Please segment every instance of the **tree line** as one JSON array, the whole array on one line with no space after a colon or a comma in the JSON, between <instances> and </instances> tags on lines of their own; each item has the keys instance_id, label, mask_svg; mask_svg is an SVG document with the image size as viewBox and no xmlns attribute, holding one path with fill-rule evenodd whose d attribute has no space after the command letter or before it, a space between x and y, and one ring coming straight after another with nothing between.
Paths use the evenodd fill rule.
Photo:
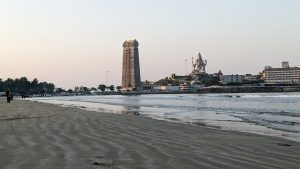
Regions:
<instances>
[{"instance_id":1,"label":"tree line","mask_svg":"<svg viewBox=\"0 0 300 169\"><path fill-rule=\"evenodd\" d=\"M30 95L35 94L39 95L48 94L52 94L56 93L58 94L64 92L73 93L77 93L88 94L94 91L100 90L102 92L109 91L114 92L112 91L116 91L120 92L121 90L121 86L117 86L111 85L107 86L103 84L101 84L96 87L92 87L90 88L82 86L76 86L73 91L72 89L66 90L62 88L55 88L55 84L46 82L41 82L36 78L35 78L31 81L26 78L28 77L20 77L22 78L17 78L15 79L9 78L5 80L0 79L0 92L10 91L16 94L25 94Z\"/></svg>"},{"instance_id":2,"label":"tree line","mask_svg":"<svg viewBox=\"0 0 300 169\"><path fill-rule=\"evenodd\" d=\"M121 86L117 86L111 85L107 86L103 84L99 84L101 85L98 85L98 87L93 87L89 88L84 86L77 86L73 89L75 90L70 89L66 91L67 90L59 89L57 89L63 91L61 92L76 93L82 93L86 94L91 92L94 91L98 91L98 90L102 92L109 91L114 92L116 89L118 92L121 91Z\"/></svg>"},{"instance_id":3,"label":"tree line","mask_svg":"<svg viewBox=\"0 0 300 169\"><path fill-rule=\"evenodd\" d=\"M38 82L40 81L36 78L35 78L31 81L29 81L26 77L23 77L14 79L9 78L4 81L0 78L0 91L8 91L8 90L14 93L23 94L43 94L48 93L50 94L54 93L55 86L53 83L43 82Z\"/></svg>"}]
</instances>

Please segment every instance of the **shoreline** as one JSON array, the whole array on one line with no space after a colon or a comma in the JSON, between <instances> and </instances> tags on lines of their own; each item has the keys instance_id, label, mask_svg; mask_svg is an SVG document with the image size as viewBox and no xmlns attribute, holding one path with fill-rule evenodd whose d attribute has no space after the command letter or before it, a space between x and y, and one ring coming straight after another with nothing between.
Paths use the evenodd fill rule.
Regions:
<instances>
[{"instance_id":1,"label":"shoreline","mask_svg":"<svg viewBox=\"0 0 300 169\"><path fill-rule=\"evenodd\" d=\"M133 92L131 93L126 93L116 91L112 92L108 91L102 92L98 92L95 94L89 94L75 93L53 94L46 94L46 96L42 95L34 95L36 96L29 95L26 97L47 97L68 96L91 96L96 95L100 96L104 95L146 95L167 94L218 94L222 94L231 93L235 94L250 93L295 93L300 92L300 86L209 86L211 87L206 87L198 89L198 91L146 91L138 93ZM0 96L0 98L3 97L5 96ZM19 94L16 96L20 96Z\"/></svg>"},{"instance_id":2,"label":"shoreline","mask_svg":"<svg viewBox=\"0 0 300 169\"><path fill-rule=\"evenodd\" d=\"M118 114L103 113L83 110L78 108L66 107L29 101L15 100L10 104L5 104L4 99L0 99L0 133L2 138L0 142L0 168L97 168L101 167L112 168L234 168L300 168L300 143L274 137L255 134L221 130L198 126L162 121L144 117Z\"/></svg>"},{"instance_id":3,"label":"shoreline","mask_svg":"<svg viewBox=\"0 0 300 169\"><path fill-rule=\"evenodd\" d=\"M59 101L54 99L52 100L38 100L40 99L34 100L30 100L33 101L42 103L46 103L50 104L65 107L73 107L88 111L102 112L105 113L124 114L139 115L143 117L170 122L180 123L194 126L205 127L225 131L231 131L245 133L251 133L258 134L264 136L269 136L281 138L288 140L293 141L300 143L300 134L296 132L292 132L287 130L280 130L261 125L254 123L241 122L243 126L243 128L236 129L235 130L233 126L229 126L220 124L215 124L198 121L186 121L183 119L178 118L154 116L148 113L148 114L143 111L140 113L141 109L137 110L131 108L124 110L124 105L114 104L110 104L94 102L87 102L75 100L69 100ZM233 98L239 96L238 95L232 96ZM88 97L95 97L93 96L85 96ZM229 98L230 96L224 95ZM84 95L80 97L85 97Z\"/></svg>"}]
</instances>

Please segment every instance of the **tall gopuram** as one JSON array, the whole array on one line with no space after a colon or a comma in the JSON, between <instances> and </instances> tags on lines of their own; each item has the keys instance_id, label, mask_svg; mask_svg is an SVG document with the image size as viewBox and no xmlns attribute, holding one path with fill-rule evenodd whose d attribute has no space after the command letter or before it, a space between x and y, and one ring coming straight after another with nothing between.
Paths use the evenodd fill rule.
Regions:
<instances>
[{"instance_id":1,"label":"tall gopuram","mask_svg":"<svg viewBox=\"0 0 300 169\"><path fill-rule=\"evenodd\" d=\"M141 91L141 83L140 72L139 57L139 53L138 48L139 44L137 40L128 40L123 43L123 58L122 77L122 91L124 92L137 91L137 92Z\"/></svg>"}]
</instances>

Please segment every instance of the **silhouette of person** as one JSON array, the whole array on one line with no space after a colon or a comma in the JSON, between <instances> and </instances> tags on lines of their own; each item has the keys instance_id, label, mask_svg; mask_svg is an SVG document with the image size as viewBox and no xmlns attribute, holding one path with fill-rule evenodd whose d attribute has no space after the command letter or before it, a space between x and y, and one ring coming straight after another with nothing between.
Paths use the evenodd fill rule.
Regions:
<instances>
[{"instance_id":1,"label":"silhouette of person","mask_svg":"<svg viewBox=\"0 0 300 169\"><path fill-rule=\"evenodd\" d=\"M11 99L12 95L11 93L8 89L8 91L6 91L7 103L11 103L10 102L12 98Z\"/></svg>"}]
</instances>

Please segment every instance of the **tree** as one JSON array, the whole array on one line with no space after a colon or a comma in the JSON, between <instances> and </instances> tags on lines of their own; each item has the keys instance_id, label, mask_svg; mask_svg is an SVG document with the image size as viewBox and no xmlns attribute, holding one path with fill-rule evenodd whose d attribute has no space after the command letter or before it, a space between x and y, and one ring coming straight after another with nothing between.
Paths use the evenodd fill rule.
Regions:
<instances>
[{"instance_id":1,"label":"tree","mask_svg":"<svg viewBox=\"0 0 300 169\"><path fill-rule=\"evenodd\" d=\"M79 92L83 94L85 94L88 89L86 88L88 87L80 86L79 88Z\"/></svg>"},{"instance_id":2,"label":"tree","mask_svg":"<svg viewBox=\"0 0 300 169\"><path fill-rule=\"evenodd\" d=\"M218 76L207 75L203 75L200 79L202 84L204 84L206 86L219 85L219 82L220 80Z\"/></svg>"},{"instance_id":3,"label":"tree","mask_svg":"<svg viewBox=\"0 0 300 169\"><path fill-rule=\"evenodd\" d=\"M0 91L4 91L3 85L3 81L0 77Z\"/></svg>"},{"instance_id":4,"label":"tree","mask_svg":"<svg viewBox=\"0 0 300 169\"><path fill-rule=\"evenodd\" d=\"M29 90L30 88L30 83L26 77L21 77L19 80L20 91L23 93Z\"/></svg>"},{"instance_id":5,"label":"tree","mask_svg":"<svg viewBox=\"0 0 300 169\"><path fill-rule=\"evenodd\" d=\"M47 93L51 93L50 94L54 93L55 85L52 83L48 83L47 86Z\"/></svg>"},{"instance_id":6,"label":"tree","mask_svg":"<svg viewBox=\"0 0 300 169\"><path fill-rule=\"evenodd\" d=\"M97 88L93 87L92 86L90 90L93 91L97 91Z\"/></svg>"},{"instance_id":7,"label":"tree","mask_svg":"<svg viewBox=\"0 0 300 169\"><path fill-rule=\"evenodd\" d=\"M76 86L75 85L74 91L75 93L79 93L80 91L80 87Z\"/></svg>"},{"instance_id":8,"label":"tree","mask_svg":"<svg viewBox=\"0 0 300 169\"><path fill-rule=\"evenodd\" d=\"M30 84L30 89L31 87L30 93L37 94L38 94L38 88L37 90L38 86L38 79L36 78L32 80Z\"/></svg>"},{"instance_id":9,"label":"tree","mask_svg":"<svg viewBox=\"0 0 300 169\"><path fill-rule=\"evenodd\" d=\"M116 90L115 89L114 85L110 85L112 86L109 86L109 90L112 91Z\"/></svg>"},{"instance_id":10,"label":"tree","mask_svg":"<svg viewBox=\"0 0 300 169\"><path fill-rule=\"evenodd\" d=\"M88 93L90 91L89 88L85 87L83 87L83 91L84 93Z\"/></svg>"},{"instance_id":11,"label":"tree","mask_svg":"<svg viewBox=\"0 0 300 169\"><path fill-rule=\"evenodd\" d=\"M102 84L101 83L98 87L98 89L102 91L103 93L105 91L106 87L106 85Z\"/></svg>"},{"instance_id":12,"label":"tree","mask_svg":"<svg viewBox=\"0 0 300 169\"><path fill-rule=\"evenodd\" d=\"M55 87L54 84L50 83L44 82L39 83L37 78L36 80L36 78L31 81L31 83L26 77L23 77L14 79L9 78L5 81L0 80L0 90L2 91L9 90L15 93L24 94L38 94L53 93Z\"/></svg>"},{"instance_id":13,"label":"tree","mask_svg":"<svg viewBox=\"0 0 300 169\"><path fill-rule=\"evenodd\" d=\"M15 87L14 80L10 78L9 78L5 81L5 85L4 85L7 91L8 90L12 90L10 91L15 92L14 87Z\"/></svg>"},{"instance_id":14,"label":"tree","mask_svg":"<svg viewBox=\"0 0 300 169\"><path fill-rule=\"evenodd\" d=\"M56 93L60 93L65 92L65 90L61 88L57 88L56 91Z\"/></svg>"}]
</instances>

